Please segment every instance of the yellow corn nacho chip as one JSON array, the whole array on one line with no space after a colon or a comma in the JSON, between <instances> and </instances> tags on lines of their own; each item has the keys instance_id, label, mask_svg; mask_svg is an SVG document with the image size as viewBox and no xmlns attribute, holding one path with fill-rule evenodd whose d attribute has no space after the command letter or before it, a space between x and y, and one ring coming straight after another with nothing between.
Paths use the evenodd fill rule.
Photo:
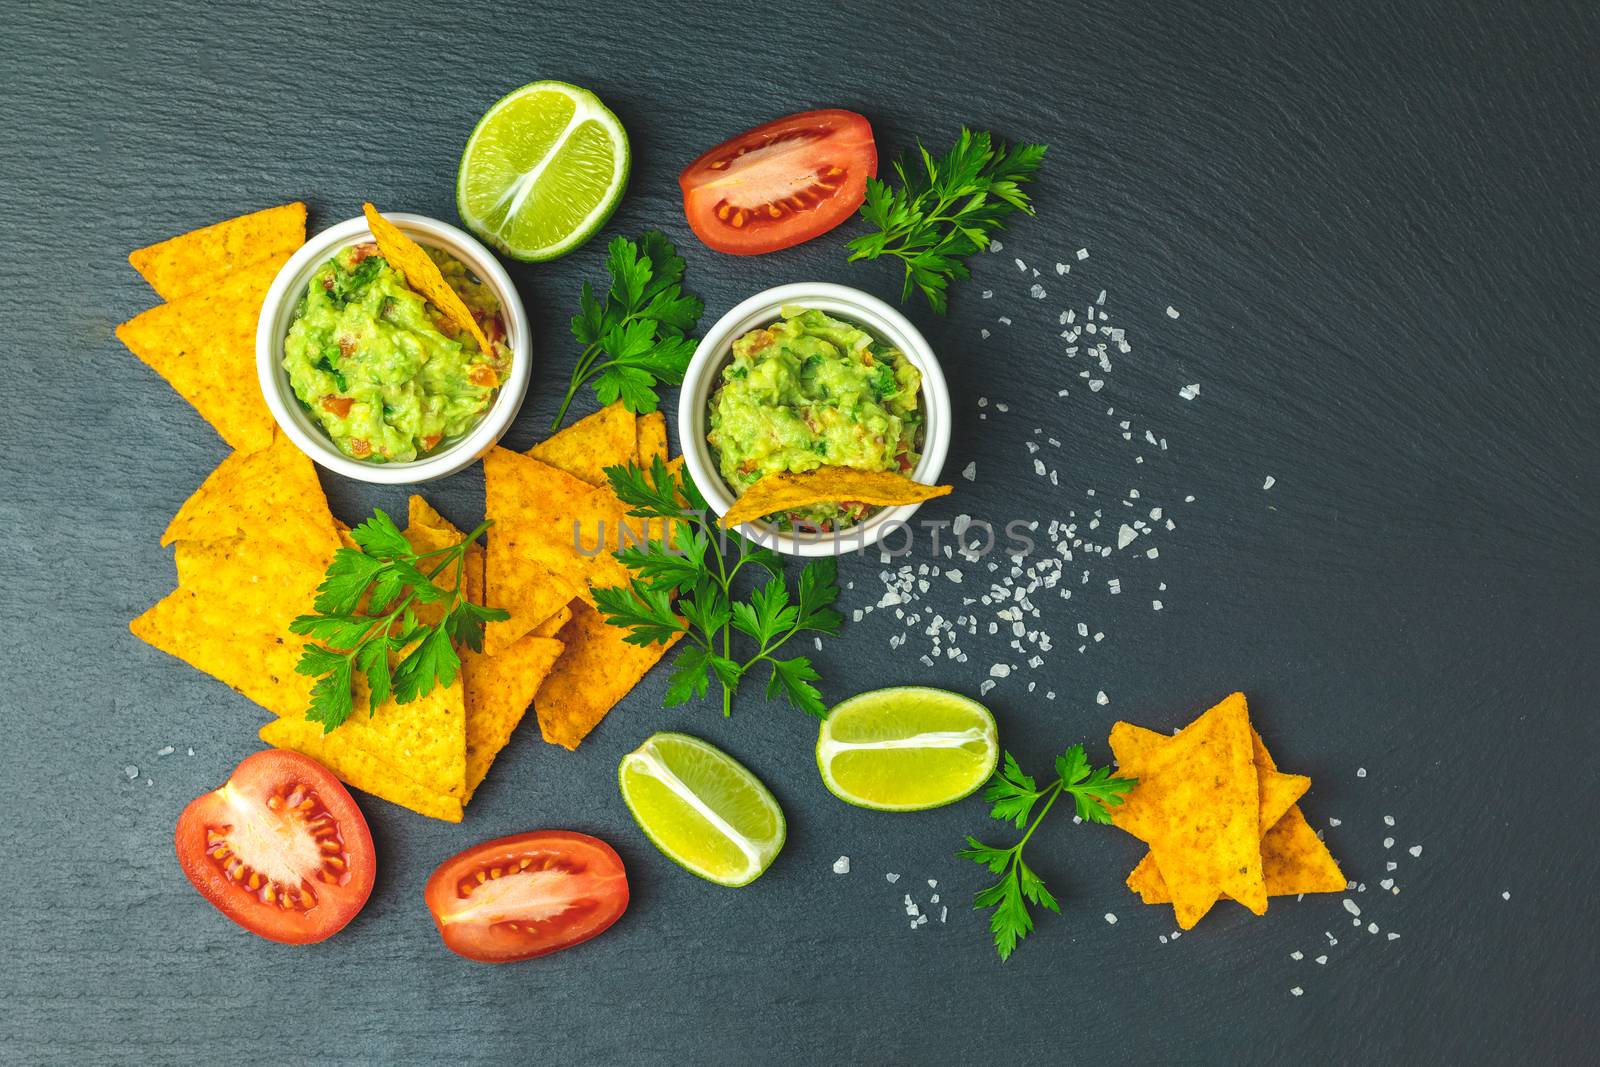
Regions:
<instances>
[{"instance_id":1,"label":"yellow corn nacho chip","mask_svg":"<svg viewBox=\"0 0 1600 1067\"><path fill-rule=\"evenodd\" d=\"M1347 881L1325 844L1312 828L1298 805L1294 805L1264 836L1261 843L1263 872L1268 895L1284 896L1304 893L1343 892L1347 887Z\"/></svg>"},{"instance_id":2,"label":"yellow corn nacho chip","mask_svg":"<svg viewBox=\"0 0 1600 1067\"><path fill-rule=\"evenodd\" d=\"M1191 929L1224 893L1259 915L1265 912L1267 901L1261 862L1260 795L1244 695L1236 693L1198 717L1148 761L1137 785L1111 813L1113 824L1147 842L1173 899L1174 910L1180 929Z\"/></svg>"},{"instance_id":3,"label":"yellow corn nacho chip","mask_svg":"<svg viewBox=\"0 0 1600 1067\"><path fill-rule=\"evenodd\" d=\"M863 471L845 467L821 467L802 473L778 473L765 476L743 493L721 518L721 526L730 528L773 514L827 502L858 502L876 506L912 504L949 494L953 486L932 486L916 482L899 474L883 471Z\"/></svg>"},{"instance_id":4,"label":"yellow corn nacho chip","mask_svg":"<svg viewBox=\"0 0 1600 1067\"><path fill-rule=\"evenodd\" d=\"M324 735L319 724L302 719L281 718L262 727L258 733L262 741L276 748L299 752L319 762L350 786L427 816L451 822L460 822L462 818L462 801L458 798L434 793L413 781L396 775L384 762L350 741L342 731Z\"/></svg>"},{"instance_id":5,"label":"yellow corn nacho chip","mask_svg":"<svg viewBox=\"0 0 1600 1067\"><path fill-rule=\"evenodd\" d=\"M570 604L563 607L543 623L533 629L530 633L536 636L552 638L558 636L559 632L571 618L574 613Z\"/></svg>"},{"instance_id":6,"label":"yellow corn nacho chip","mask_svg":"<svg viewBox=\"0 0 1600 1067\"><path fill-rule=\"evenodd\" d=\"M468 332L484 354L493 353L492 347L460 295L448 284L438 266L425 250L390 221L383 217L369 201L363 204L364 214L381 253L388 264L403 275L407 283L443 312L457 327Z\"/></svg>"},{"instance_id":7,"label":"yellow corn nacho chip","mask_svg":"<svg viewBox=\"0 0 1600 1067\"><path fill-rule=\"evenodd\" d=\"M486 515L497 524L490 532L490 584L532 563L565 587L561 605L575 596L593 604L590 585L611 586L627 584L632 574L611 554L618 544L619 526L625 525L630 536L661 535L660 524L626 516L626 510L607 487L595 487L549 465L497 446L484 456ZM524 610L532 627L559 609L541 607L537 617ZM508 603L495 604L515 611Z\"/></svg>"},{"instance_id":8,"label":"yellow corn nacho chip","mask_svg":"<svg viewBox=\"0 0 1600 1067\"><path fill-rule=\"evenodd\" d=\"M1252 726L1252 757L1257 769L1259 801L1259 823L1264 836L1291 810L1310 785L1309 777L1280 772L1259 735ZM1119 763L1119 773L1139 778L1145 767L1173 738L1163 734L1119 721L1111 731L1111 745ZM1126 884L1148 904L1170 903L1170 895L1153 855L1147 854L1127 877ZM1268 895L1283 895L1274 892L1268 877ZM1265 874L1266 850L1263 842L1263 866Z\"/></svg>"},{"instance_id":9,"label":"yellow corn nacho chip","mask_svg":"<svg viewBox=\"0 0 1600 1067\"><path fill-rule=\"evenodd\" d=\"M638 646L624 642L624 631L607 623L595 609L580 601L572 605L572 619L558 634L566 649L536 694L534 706L544 740L573 750L623 697L627 695L676 641L663 645Z\"/></svg>"},{"instance_id":10,"label":"yellow corn nacho chip","mask_svg":"<svg viewBox=\"0 0 1600 1067\"><path fill-rule=\"evenodd\" d=\"M563 471L593 486L607 485L606 466L618 466L638 461L636 417L618 400L562 430L530 449L526 454L534 459Z\"/></svg>"},{"instance_id":11,"label":"yellow corn nacho chip","mask_svg":"<svg viewBox=\"0 0 1600 1067\"><path fill-rule=\"evenodd\" d=\"M355 712L335 730L347 744L365 750L386 765L396 775L412 781L428 791L465 800L465 750L466 712L463 683L459 677L451 686L436 685L430 693L402 706L390 699L368 715L368 699L364 677L356 675ZM303 719L304 709L292 717Z\"/></svg>"},{"instance_id":12,"label":"yellow corn nacho chip","mask_svg":"<svg viewBox=\"0 0 1600 1067\"><path fill-rule=\"evenodd\" d=\"M262 302L287 253L244 267L216 285L150 309L117 327L116 334L123 344L161 376L235 449L254 451L268 447L274 434L274 421L256 385L255 332Z\"/></svg>"},{"instance_id":13,"label":"yellow corn nacho chip","mask_svg":"<svg viewBox=\"0 0 1600 1067\"><path fill-rule=\"evenodd\" d=\"M163 547L179 540L224 540L240 535L269 531L285 541L299 541L318 554L339 545L338 524L330 512L314 464L285 436L275 434L266 450L252 453L234 452L224 459L184 503L161 535Z\"/></svg>"},{"instance_id":14,"label":"yellow corn nacho chip","mask_svg":"<svg viewBox=\"0 0 1600 1067\"><path fill-rule=\"evenodd\" d=\"M306 205L298 201L225 220L130 252L129 262L164 300L170 301L213 287L230 276L268 259L281 263L305 242Z\"/></svg>"},{"instance_id":15,"label":"yellow corn nacho chip","mask_svg":"<svg viewBox=\"0 0 1600 1067\"><path fill-rule=\"evenodd\" d=\"M496 655L490 656L465 650L462 654L462 676L468 703L466 727L466 779L468 800L483 781L495 759L509 741L564 649L563 641L530 633Z\"/></svg>"},{"instance_id":16,"label":"yellow corn nacho chip","mask_svg":"<svg viewBox=\"0 0 1600 1067\"><path fill-rule=\"evenodd\" d=\"M668 441L665 415L659 411L637 417L636 450L640 466L647 468L651 466L655 458L660 458L664 463L668 457Z\"/></svg>"}]
</instances>

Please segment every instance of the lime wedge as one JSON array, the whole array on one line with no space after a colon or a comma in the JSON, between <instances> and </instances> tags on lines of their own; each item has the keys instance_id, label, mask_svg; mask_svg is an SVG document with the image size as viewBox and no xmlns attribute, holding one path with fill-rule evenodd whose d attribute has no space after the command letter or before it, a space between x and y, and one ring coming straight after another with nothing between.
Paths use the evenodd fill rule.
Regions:
<instances>
[{"instance_id":1,"label":"lime wedge","mask_svg":"<svg viewBox=\"0 0 1600 1067\"><path fill-rule=\"evenodd\" d=\"M578 247L603 225L617 205L629 175L630 157L626 134L616 117L589 91L558 81L539 81L521 87L496 102L480 120L467 141L458 172L457 204L460 217L475 234L513 258L530 262L554 259Z\"/></svg>"},{"instance_id":2,"label":"lime wedge","mask_svg":"<svg viewBox=\"0 0 1600 1067\"><path fill-rule=\"evenodd\" d=\"M621 795L645 835L669 858L700 877L727 886L744 886L763 874L782 847L786 838L785 818L774 797L752 773L727 754L704 741L681 733L661 732L650 737L638 748L624 757L618 769Z\"/></svg>"},{"instance_id":3,"label":"lime wedge","mask_svg":"<svg viewBox=\"0 0 1600 1067\"><path fill-rule=\"evenodd\" d=\"M960 694L927 687L896 687L862 693L835 706L821 725L816 752L823 783L834 795L850 804L884 811L909 811L938 807L966 797L981 786L995 770L999 752L995 719L983 705Z\"/></svg>"}]
</instances>

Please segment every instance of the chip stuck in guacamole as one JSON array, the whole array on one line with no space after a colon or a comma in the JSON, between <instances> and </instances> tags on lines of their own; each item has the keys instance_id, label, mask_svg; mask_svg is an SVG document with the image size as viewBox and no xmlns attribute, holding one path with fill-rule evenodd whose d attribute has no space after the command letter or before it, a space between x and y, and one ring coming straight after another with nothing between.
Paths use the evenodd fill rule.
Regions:
<instances>
[{"instance_id":1,"label":"chip stuck in guacamole","mask_svg":"<svg viewBox=\"0 0 1600 1067\"><path fill-rule=\"evenodd\" d=\"M806 472L827 466L870 472L909 473L917 464L923 428L920 373L901 351L856 326L811 308L785 307L779 322L744 334L732 343L733 360L722 370L721 383L710 402L708 441L715 452L721 475L736 494L742 494L768 475ZM867 516L872 507L862 500L823 501L776 515L779 526L818 530L845 529Z\"/></svg>"},{"instance_id":2,"label":"chip stuck in guacamole","mask_svg":"<svg viewBox=\"0 0 1600 1067\"><path fill-rule=\"evenodd\" d=\"M452 290L459 295L492 348L488 351L405 279L373 243L345 247L312 275L285 340L283 364L299 402L345 454L369 462L407 462L426 455L471 430L489 409L508 370L511 358L499 300L453 256L432 248L425 250Z\"/></svg>"}]
</instances>

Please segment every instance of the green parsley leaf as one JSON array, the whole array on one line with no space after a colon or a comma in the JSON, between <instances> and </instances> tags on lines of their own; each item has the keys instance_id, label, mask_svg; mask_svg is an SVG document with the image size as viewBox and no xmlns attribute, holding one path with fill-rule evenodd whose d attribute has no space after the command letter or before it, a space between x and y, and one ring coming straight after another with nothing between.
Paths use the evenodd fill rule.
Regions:
<instances>
[{"instance_id":1,"label":"green parsley leaf","mask_svg":"<svg viewBox=\"0 0 1600 1067\"><path fill-rule=\"evenodd\" d=\"M913 290L920 290L936 313L947 311L949 284L971 276L964 260L988 247L992 234L1003 229L1013 214L1034 214L1029 198L1020 186L1033 178L1048 147L1035 144L1006 145L994 142L991 134L963 128L952 150L937 160L919 144L921 172L913 175L900 160L893 165L901 187L893 188L880 179L870 177L860 215L877 230L849 241L850 262L892 256L901 259L904 271L902 301L909 299Z\"/></svg>"},{"instance_id":2,"label":"green parsley leaf","mask_svg":"<svg viewBox=\"0 0 1600 1067\"><path fill-rule=\"evenodd\" d=\"M991 909L990 928L997 954L1005 961L1035 926L1028 904L1058 913L1061 907L1039 876L1022 860L1023 849L1062 792L1071 793L1080 819L1101 824L1110 823L1108 808L1122 803L1123 796L1137 784L1136 779L1113 777L1109 767L1091 768L1081 745L1073 745L1054 761L1058 777L1040 789L1033 777L1026 775L1010 752L1004 752L1002 764L984 791L984 798L991 803L990 818L1028 828L1016 844L1006 849L988 845L968 835L966 848L958 851L957 856L979 864L1001 879L978 893L973 900L975 910Z\"/></svg>"},{"instance_id":3,"label":"green parsley leaf","mask_svg":"<svg viewBox=\"0 0 1600 1067\"><path fill-rule=\"evenodd\" d=\"M465 551L491 524L486 522L453 547L417 555L388 515L380 510L350 532L359 549L338 548L324 576L313 605L315 612L291 620L290 632L313 639L303 649L295 671L315 678L306 717L332 732L354 711L354 678L359 673L367 680L369 714L391 697L403 705L429 693L436 685L451 686L460 671L460 659L453 642L481 651L484 623L509 618L504 610L473 604L465 596L463 574ZM445 609L436 625L421 625L411 605L418 602L444 604Z\"/></svg>"},{"instance_id":4,"label":"green parsley leaf","mask_svg":"<svg viewBox=\"0 0 1600 1067\"><path fill-rule=\"evenodd\" d=\"M667 238L657 231L648 231L636 242L620 236L609 244L606 265L611 281L603 302L587 281L581 290L579 312L571 321L572 334L581 346L568 389L551 429L559 428L573 399L585 384L592 383L599 403L608 404L620 399L631 412L655 412L660 402L657 384L680 385L696 343L685 335L696 327L704 308L701 299L681 289L684 264Z\"/></svg>"}]
</instances>

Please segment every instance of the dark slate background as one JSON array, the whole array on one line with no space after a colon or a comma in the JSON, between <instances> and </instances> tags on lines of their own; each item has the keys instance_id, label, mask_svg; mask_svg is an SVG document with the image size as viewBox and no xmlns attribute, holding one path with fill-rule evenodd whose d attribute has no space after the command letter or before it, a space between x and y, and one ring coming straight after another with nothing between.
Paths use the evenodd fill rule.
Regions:
<instances>
[{"instance_id":1,"label":"dark slate background","mask_svg":"<svg viewBox=\"0 0 1600 1067\"><path fill-rule=\"evenodd\" d=\"M388 1062L556 1057L595 1063L967 1063L988 1056L1056 1062L1574 1061L1596 1041L1596 708L1600 227L1596 220L1600 23L1591 4L1226 5L986 3L959 17L918 2L828 6L450 5L115 5L10 3L0 65L0 319L3 323L4 743L0 1038L9 1062L181 1062L204 1058ZM1140 848L1123 834L1050 824L1029 851L1065 905L1002 967L966 903L983 873L951 856L968 831L1004 840L975 800L923 815L887 816L846 808L819 787L806 717L748 696L729 722L708 706L661 711L659 676L644 683L574 756L519 735L458 828L364 799L381 853L379 888L358 921L323 946L289 949L243 935L193 894L170 853L175 815L257 745L258 708L130 637L125 623L173 585L160 529L225 450L209 428L112 337L112 327L155 301L123 258L132 247L247 210L304 197L316 229L358 213L360 200L452 220L456 158L477 116L505 90L548 76L592 87L616 110L633 138L633 183L606 235L659 226L681 244L710 319L759 287L817 277L896 296L890 265L845 265L843 232L765 259L725 259L696 244L681 220L674 177L686 159L750 124L809 106L851 106L871 117L885 158L921 139L942 147L963 122L1053 146L1036 194L1041 217L1009 234L942 318L909 308L941 354L961 410L947 474L976 459L979 479L924 514L1061 517L1095 486L1106 509L1131 485L1178 520L1155 562L1133 549L1098 569L1073 608L1048 606L1058 644L1031 695L1015 676L989 694L1006 742L1031 766L1080 739L1098 755L1117 716L1168 729L1239 687L1283 766L1315 778L1305 803L1385 933L1356 931L1335 897L1275 901L1263 920L1226 905L1176 943L1169 911L1138 906L1120 885ZM634 905L616 930L576 951L513 967L472 966L440 948L419 896L433 865L474 840L546 825L595 831L629 863ZM768 876L740 892L706 885L665 862L636 832L612 784L617 759L650 731L673 726L707 736L758 770L787 808L791 838ZM533 391L508 443L523 449L543 434L574 355L564 323L604 257L599 241L551 265L513 267L536 329ZM819 657L830 697L901 680L975 691L1004 641L970 639L966 665L885 652L893 621L873 613ZM1100 290L1136 346L1093 397L1061 351L1054 313ZM426 490L448 515L470 524L483 506L476 469ZM350 521L404 496L323 477L337 514ZM1061 489L1035 478L1024 444L1036 424L1063 440ZM1138 467L1104 407L1114 405L1172 443ZM900 898L934 878L950 921L910 930ZM876 564L855 561L847 609L877 599ZM1050 299L1032 303L1011 256L1044 268ZM1080 607L1108 639L1080 656L1070 627ZM957 589L938 586L934 607L959 612ZM1378 895L1391 858L1404 893ZM979 421L976 394L1012 408Z\"/></svg>"}]
</instances>

